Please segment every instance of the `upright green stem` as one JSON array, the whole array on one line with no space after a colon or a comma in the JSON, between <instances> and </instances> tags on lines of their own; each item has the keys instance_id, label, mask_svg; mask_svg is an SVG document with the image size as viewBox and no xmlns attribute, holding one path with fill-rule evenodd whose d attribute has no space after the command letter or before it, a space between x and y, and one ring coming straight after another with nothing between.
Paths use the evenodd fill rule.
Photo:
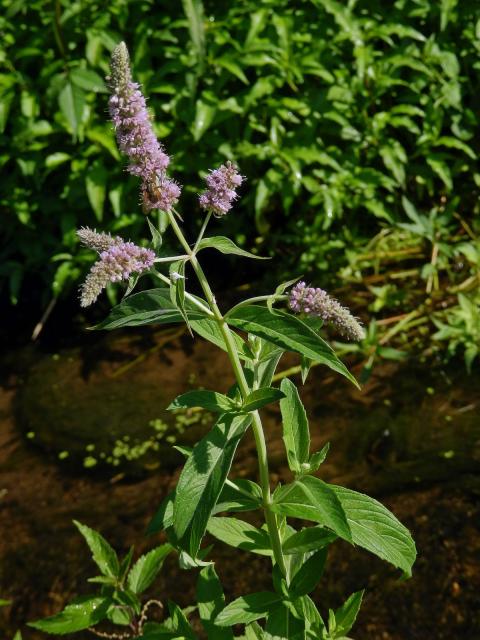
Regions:
<instances>
[{"instance_id":1,"label":"upright green stem","mask_svg":"<svg viewBox=\"0 0 480 640\"><path fill-rule=\"evenodd\" d=\"M201 266L198 261L194 252L190 248L173 214L169 213L170 223L178 239L190 257L190 261L213 313L216 321L224 338L229 358L243 398L251 392L245 376L238 354L231 329L226 321L217 305L215 298ZM267 449L261 420L257 410L252 415L252 426L257 450L259 469L259 476L262 492L264 513L275 560L284 576L287 572L275 513L271 510L272 500L270 488Z\"/></svg>"}]
</instances>

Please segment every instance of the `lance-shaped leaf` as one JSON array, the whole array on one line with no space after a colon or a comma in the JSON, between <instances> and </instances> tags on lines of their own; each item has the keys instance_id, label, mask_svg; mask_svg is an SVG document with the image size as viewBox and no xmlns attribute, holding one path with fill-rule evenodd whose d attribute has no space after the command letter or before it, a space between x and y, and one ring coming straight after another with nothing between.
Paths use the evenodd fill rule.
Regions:
<instances>
[{"instance_id":1,"label":"lance-shaped leaf","mask_svg":"<svg viewBox=\"0 0 480 640\"><path fill-rule=\"evenodd\" d=\"M222 586L213 566L209 565L200 571L197 582L196 594L200 618L206 633L209 640L233 640L233 634L231 629L223 627L217 626L214 621L219 612L224 608L225 600Z\"/></svg>"},{"instance_id":2,"label":"lance-shaped leaf","mask_svg":"<svg viewBox=\"0 0 480 640\"><path fill-rule=\"evenodd\" d=\"M309 460L310 440L308 420L304 407L300 399L297 388L288 378L282 379L281 388L285 396L280 402L280 407L282 416L283 434L283 438L285 445L289 467L294 472L299 474L302 470L302 465L307 464Z\"/></svg>"},{"instance_id":3,"label":"lance-shaped leaf","mask_svg":"<svg viewBox=\"0 0 480 640\"><path fill-rule=\"evenodd\" d=\"M356 381L345 366L338 358L330 346L313 330L298 318L292 315L279 311L270 312L266 307L255 305L248 305L235 308L226 317L229 324L258 336L284 349L297 352L314 361L323 363L328 367L346 377L352 382L358 386Z\"/></svg>"},{"instance_id":4,"label":"lance-shaped leaf","mask_svg":"<svg viewBox=\"0 0 480 640\"><path fill-rule=\"evenodd\" d=\"M342 606L330 615L330 620L334 622L333 628L329 628L329 632L332 638L344 638L353 626L361 606L364 591L362 590L351 595Z\"/></svg>"},{"instance_id":5,"label":"lance-shaped leaf","mask_svg":"<svg viewBox=\"0 0 480 640\"><path fill-rule=\"evenodd\" d=\"M306 476L286 486L275 492L272 510L279 514L318 522L349 542L352 540L349 524L339 499L332 487L318 478L310 476Z\"/></svg>"},{"instance_id":6,"label":"lance-shaped leaf","mask_svg":"<svg viewBox=\"0 0 480 640\"><path fill-rule=\"evenodd\" d=\"M317 585L323 573L327 556L327 549L326 547L316 552L305 560L302 566L294 576L288 588L289 594L294 598L303 596L309 594Z\"/></svg>"},{"instance_id":7,"label":"lance-shaped leaf","mask_svg":"<svg viewBox=\"0 0 480 640\"><path fill-rule=\"evenodd\" d=\"M139 326L153 324L166 324L183 322L182 314L171 300L169 288L158 288L134 294L125 299L118 305L113 308L107 318L93 328L110 330L128 326ZM189 309L189 320L204 319L206 315L197 309Z\"/></svg>"},{"instance_id":8,"label":"lance-shaped leaf","mask_svg":"<svg viewBox=\"0 0 480 640\"><path fill-rule=\"evenodd\" d=\"M199 244L198 249L214 248L224 254L233 254L245 257L257 259L271 259L269 258L256 255L244 250L239 247L229 238L221 236L215 236L217 237L203 238Z\"/></svg>"},{"instance_id":9,"label":"lance-shaped leaf","mask_svg":"<svg viewBox=\"0 0 480 640\"><path fill-rule=\"evenodd\" d=\"M212 511L219 497L230 469L234 454L240 439L251 422L251 416L233 416L225 413L219 420L210 432L195 446L182 471L176 489L176 493L173 508L173 527L181 547L195 557Z\"/></svg>"},{"instance_id":10,"label":"lance-shaped leaf","mask_svg":"<svg viewBox=\"0 0 480 640\"><path fill-rule=\"evenodd\" d=\"M141 556L133 566L128 575L127 583L129 588L136 594L142 593L149 587L161 569L164 561L173 548L170 544L166 543L152 550L146 554Z\"/></svg>"},{"instance_id":11,"label":"lance-shaped leaf","mask_svg":"<svg viewBox=\"0 0 480 640\"><path fill-rule=\"evenodd\" d=\"M50 617L30 623L28 623L29 626L44 632L51 634L60 635L77 632L93 626L98 623L106 617L108 609L112 601L108 598L93 596L86 596L75 600L65 607L63 611Z\"/></svg>"},{"instance_id":12,"label":"lance-shaped leaf","mask_svg":"<svg viewBox=\"0 0 480 640\"><path fill-rule=\"evenodd\" d=\"M271 608L282 600L282 596L276 593L268 592L258 592L238 598L225 607L218 615L216 619L216 624L223 626L229 626L241 623L247 624L256 620L267 616Z\"/></svg>"},{"instance_id":13,"label":"lance-shaped leaf","mask_svg":"<svg viewBox=\"0 0 480 640\"><path fill-rule=\"evenodd\" d=\"M247 412L254 411L268 404L281 400L284 396L284 392L276 388L264 387L252 391L245 399L242 406L242 411Z\"/></svg>"},{"instance_id":14,"label":"lance-shaped leaf","mask_svg":"<svg viewBox=\"0 0 480 640\"><path fill-rule=\"evenodd\" d=\"M183 394L179 396L169 405L168 410L173 410L183 408L201 407L209 411L222 413L229 412L235 412L237 408L232 400L223 394L217 392L205 390L194 390Z\"/></svg>"},{"instance_id":15,"label":"lance-shaped leaf","mask_svg":"<svg viewBox=\"0 0 480 640\"><path fill-rule=\"evenodd\" d=\"M212 517L209 521L207 527L208 532L219 540L231 546L262 555L272 556L272 552L269 535L266 531L241 520L231 517Z\"/></svg>"},{"instance_id":16,"label":"lance-shaped leaf","mask_svg":"<svg viewBox=\"0 0 480 640\"><path fill-rule=\"evenodd\" d=\"M366 495L335 485L329 485L337 497L346 516L350 529L353 543L366 549L402 570L409 576L416 557L416 551L415 544L409 532L388 509L376 500Z\"/></svg>"},{"instance_id":17,"label":"lance-shaped leaf","mask_svg":"<svg viewBox=\"0 0 480 640\"><path fill-rule=\"evenodd\" d=\"M218 324L216 321L209 318L204 317L201 319L192 320L192 314L189 307L188 313L192 329L201 336L225 351L227 351L225 340ZM252 356L248 346L240 336L234 332L232 332L233 338L235 342L236 348L240 358L248 361Z\"/></svg>"},{"instance_id":18,"label":"lance-shaped leaf","mask_svg":"<svg viewBox=\"0 0 480 640\"><path fill-rule=\"evenodd\" d=\"M92 557L94 561L100 569L103 575L114 578L118 577L120 569L118 558L116 553L110 545L99 533L75 520L74 523L85 539L92 553Z\"/></svg>"},{"instance_id":19,"label":"lance-shaped leaf","mask_svg":"<svg viewBox=\"0 0 480 640\"><path fill-rule=\"evenodd\" d=\"M267 640L305 640L305 620L300 618L291 603L287 601L283 601L275 604L269 609L267 621L265 628L263 637Z\"/></svg>"},{"instance_id":20,"label":"lance-shaped leaf","mask_svg":"<svg viewBox=\"0 0 480 640\"><path fill-rule=\"evenodd\" d=\"M317 550L329 545L332 542L337 539L337 535L324 527L318 526L314 526L305 528L288 537L283 544L283 551L285 555L301 553Z\"/></svg>"}]
</instances>

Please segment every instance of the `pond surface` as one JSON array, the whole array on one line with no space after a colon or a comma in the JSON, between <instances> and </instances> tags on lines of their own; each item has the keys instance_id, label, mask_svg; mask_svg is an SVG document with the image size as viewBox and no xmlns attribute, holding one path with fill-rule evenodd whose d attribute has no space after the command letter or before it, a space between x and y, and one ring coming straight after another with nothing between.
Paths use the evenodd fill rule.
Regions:
<instances>
[{"instance_id":1,"label":"pond surface","mask_svg":"<svg viewBox=\"0 0 480 640\"><path fill-rule=\"evenodd\" d=\"M164 409L174 395L199 386L226 391L233 380L225 355L206 343L169 329L118 332L87 340L79 347L47 353L38 348L24 348L4 356L0 404L0 597L12 599L12 605L0 611L0 633L8 640L20 626L26 640L45 636L23 626L26 621L54 613L75 595L89 591L85 580L96 571L82 540L71 522L74 518L100 530L121 554L133 543L140 554L159 540L145 538L144 531L159 502L175 484L182 461L170 444L195 442L211 423L209 414L170 415ZM312 449L331 441L330 455L320 471L323 479L378 496L413 532L419 554L412 580L401 582L397 572L367 553L340 542L333 545L326 573L314 595L323 610L338 606L353 590L368 589L353 637L360 639L480 640L480 428L479 371L468 377L460 365L443 368L382 364L360 392L322 367L314 368L301 394L312 424ZM215 553L228 600L243 592L269 588L268 559L254 557L217 543ZM184 607L193 601L195 579L191 573L179 570L173 558L169 560L153 592L161 599L172 598ZM272 482L289 479L276 408L263 410L271 462ZM231 475L235 477L257 477L254 441L247 435L239 448ZM280 370L296 363L286 360Z\"/></svg>"}]
</instances>

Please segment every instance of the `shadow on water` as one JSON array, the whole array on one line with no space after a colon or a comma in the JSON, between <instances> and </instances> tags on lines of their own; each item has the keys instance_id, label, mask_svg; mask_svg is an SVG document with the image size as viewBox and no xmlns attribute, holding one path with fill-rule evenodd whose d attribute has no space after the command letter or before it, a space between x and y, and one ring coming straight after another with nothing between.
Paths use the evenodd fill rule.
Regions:
<instances>
[{"instance_id":1,"label":"shadow on water","mask_svg":"<svg viewBox=\"0 0 480 640\"><path fill-rule=\"evenodd\" d=\"M202 341L193 341L175 329L110 333L85 345L42 354L37 349L17 350L3 359L13 373L5 377L0 396L0 513L3 525L0 541L0 596L12 599L12 605L0 612L0 630L7 639L26 621L58 611L68 599L89 589L84 580L94 571L88 553L70 521L74 518L100 530L121 553L134 543L139 553L157 542L145 538L144 531L159 502L175 484L182 461L171 443L192 444L209 428L214 417L196 412L173 415L164 409L177 394L198 386L226 391L233 380L225 355ZM412 530L420 553L412 581L400 582L398 573L365 552L353 550L340 542L333 545L328 569L315 596L323 607L338 606L350 592L367 587L366 601L355 630L356 639L480 639L480 506L480 439L479 372L468 377L461 366L423 368L411 363L407 366L382 364L360 392L323 368L315 368L301 393L312 424L312 446L318 449L330 440L331 452L321 471L322 478L376 495ZM228 599L239 593L269 588L268 559L250 556L217 543L217 569L224 580ZM194 580L189 572L179 571L173 558L169 560L155 592L163 599L170 597L187 606L194 598ZM274 481L289 479L276 408L263 410ZM256 475L255 446L249 433L240 444L232 475L250 478ZM43 637L28 628L23 635L26 640Z\"/></svg>"}]
</instances>

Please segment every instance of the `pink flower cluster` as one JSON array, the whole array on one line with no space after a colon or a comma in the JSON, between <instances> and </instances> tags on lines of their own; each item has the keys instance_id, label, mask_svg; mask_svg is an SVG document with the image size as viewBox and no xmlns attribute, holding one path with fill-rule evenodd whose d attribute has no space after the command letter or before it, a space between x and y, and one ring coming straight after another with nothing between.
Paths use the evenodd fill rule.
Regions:
<instances>
[{"instance_id":1,"label":"pink flower cluster","mask_svg":"<svg viewBox=\"0 0 480 640\"><path fill-rule=\"evenodd\" d=\"M320 288L307 287L305 282L299 282L291 291L289 297L289 306L295 313L304 313L308 315L320 317L326 323L330 323L344 336L348 339L354 341L359 341L365 338L365 333L363 328L347 308L343 307L339 302L330 296L327 292Z\"/></svg>"},{"instance_id":2,"label":"pink flower cluster","mask_svg":"<svg viewBox=\"0 0 480 640\"><path fill-rule=\"evenodd\" d=\"M243 181L243 177L238 172L236 165L228 160L225 164L214 170L206 177L206 181L208 188L199 198L200 206L205 209L211 211L217 216L222 216L228 213L232 206L234 200L238 197L235 189L241 185Z\"/></svg>"},{"instance_id":3,"label":"pink flower cluster","mask_svg":"<svg viewBox=\"0 0 480 640\"><path fill-rule=\"evenodd\" d=\"M109 101L109 112L116 131L117 140L120 150L129 157L128 171L142 179L142 186L141 190L144 207L146 211L157 208L169 211L179 198L181 190L179 185L167 177L166 172L170 160L155 135L147 108L145 98L140 91L138 83L132 82L128 53L125 43L120 43L113 51L111 61L111 75L109 82L112 94Z\"/></svg>"},{"instance_id":4,"label":"pink flower cluster","mask_svg":"<svg viewBox=\"0 0 480 640\"><path fill-rule=\"evenodd\" d=\"M109 234L97 232L84 227L77 232L83 244L99 252L99 259L92 267L81 287L81 306L86 307L94 303L103 289L110 283L126 280L134 273L140 273L151 268L154 264L155 254L152 250L140 247L129 241L125 241L119 237L114 237Z\"/></svg>"}]
</instances>

